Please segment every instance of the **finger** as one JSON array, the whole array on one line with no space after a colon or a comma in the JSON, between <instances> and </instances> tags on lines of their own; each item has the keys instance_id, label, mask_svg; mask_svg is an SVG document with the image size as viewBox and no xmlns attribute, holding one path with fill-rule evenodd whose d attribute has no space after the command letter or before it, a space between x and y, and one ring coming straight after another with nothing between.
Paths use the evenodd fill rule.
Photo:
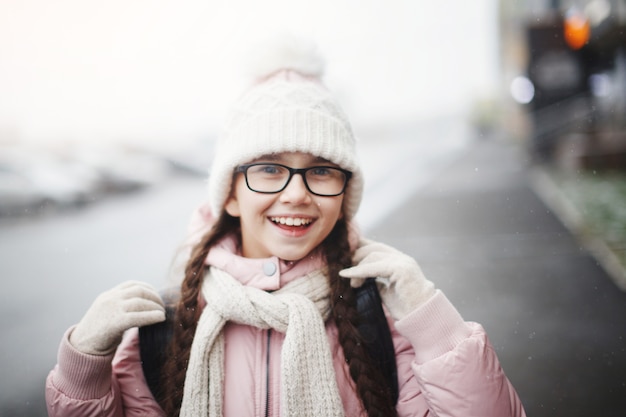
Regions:
<instances>
[{"instance_id":1,"label":"finger","mask_svg":"<svg viewBox=\"0 0 626 417\"><path fill-rule=\"evenodd\" d=\"M154 287L147 283L142 281L132 280L128 280L121 283L114 287L113 286L113 290L123 290L134 287L142 287L154 289Z\"/></svg>"},{"instance_id":2,"label":"finger","mask_svg":"<svg viewBox=\"0 0 626 417\"><path fill-rule=\"evenodd\" d=\"M163 301L161 297L157 291L151 286L147 284L141 283L137 283L134 285L129 286L121 290L121 298L126 299L139 298L143 299L150 300L160 305L164 305Z\"/></svg>"},{"instance_id":3,"label":"finger","mask_svg":"<svg viewBox=\"0 0 626 417\"><path fill-rule=\"evenodd\" d=\"M156 302L152 300L141 298L132 298L123 302L123 312L139 312L156 311L165 312L164 306L160 303Z\"/></svg>"},{"instance_id":4,"label":"finger","mask_svg":"<svg viewBox=\"0 0 626 417\"><path fill-rule=\"evenodd\" d=\"M164 312L155 310L150 311L134 312L127 313L123 316L122 323L122 327L126 330L135 327L140 327L149 325L165 321L166 317Z\"/></svg>"},{"instance_id":5,"label":"finger","mask_svg":"<svg viewBox=\"0 0 626 417\"><path fill-rule=\"evenodd\" d=\"M388 261L381 260L374 262L368 262L364 261L353 267L340 271L341 276L349 278L369 278L381 276L388 277L393 273L392 267Z\"/></svg>"},{"instance_id":6,"label":"finger","mask_svg":"<svg viewBox=\"0 0 626 417\"><path fill-rule=\"evenodd\" d=\"M350 279L350 284L351 288L359 288L364 285L367 280L368 279L355 278L357 279Z\"/></svg>"},{"instance_id":7,"label":"finger","mask_svg":"<svg viewBox=\"0 0 626 417\"><path fill-rule=\"evenodd\" d=\"M160 295L157 291L152 288L143 288L139 287L136 291L136 297L151 301L161 306L164 306L164 303Z\"/></svg>"},{"instance_id":8,"label":"finger","mask_svg":"<svg viewBox=\"0 0 626 417\"><path fill-rule=\"evenodd\" d=\"M397 251L386 245L381 243L374 242L362 247L358 248L355 252L353 259L354 263L359 263L364 259L373 256L387 256L392 253L397 253Z\"/></svg>"},{"instance_id":9,"label":"finger","mask_svg":"<svg viewBox=\"0 0 626 417\"><path fill-rule=\"evenodd\" d=\"M376 277L375 281L379 290L384 290L390 287L391 283L391 279L390 278L382 277Z\"/></svg>"},{"instance_id":10,"label":"finger","mask_svg":"<svg viewBox=\"0 0 626 417\"><path fill-rule=\"evenodd\" d=\"M348 279L357 278L369 278L367 275L367 277L362 273L360 268L356 266L354 267L349 268L339 271L339 275L344 278L350 278Z\"/></svg>"},{"instance_id":11,"label":"finger","mask_svg":"<svg viewBox=\"0 0 626 417\"><path fill-rule=\"evenodd\" d=\"M357 247L358 248L359 248L375 243L375 241L362 237L359 240Z\"/></svg>"}]
</instances>

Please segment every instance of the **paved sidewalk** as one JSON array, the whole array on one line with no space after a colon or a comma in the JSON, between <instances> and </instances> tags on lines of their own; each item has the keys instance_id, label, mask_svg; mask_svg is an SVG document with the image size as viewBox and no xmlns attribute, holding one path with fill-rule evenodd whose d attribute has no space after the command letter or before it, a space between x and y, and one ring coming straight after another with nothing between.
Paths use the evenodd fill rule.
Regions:
<instances>
[{"instance_id":1,"label":"paved sidewalk","mask_svg":"<svg viewBox=\"0 0 626 417\"><path fill-rule=\"evenodd\" d=\"M533 192L524 152L511 144L496 140L477 140L442 173L414 194L409 201L368 232L371 237L391 244L416 257L429 278L448 295L466 319L481 322L485 327L507 373L520 394L528 415L533 417L626 416L626 293L620 291L594 259L576 241L559 220Z\"/></svg>"},{"instance_id":2,"label":"paved sidewalk","mask_svg":"<svg viewBox=\"0 0 626 417\"><path fill-rule=\"evenodd\" d=\"M559 218L566 227L576 236L578 241L595 257L616 284L622 291L626 291L626 210L626 174L613 174L590 172L575 172L564 169L555 169L548 166L537 166L533 171L531 176L533 187L542 200Z\"/></svg>"}]
</instances>

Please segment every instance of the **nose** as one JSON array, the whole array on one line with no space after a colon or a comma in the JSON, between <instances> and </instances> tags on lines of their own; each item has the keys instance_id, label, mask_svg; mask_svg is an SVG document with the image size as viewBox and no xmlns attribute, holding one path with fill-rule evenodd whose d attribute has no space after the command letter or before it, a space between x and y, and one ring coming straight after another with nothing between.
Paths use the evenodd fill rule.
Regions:
<instances>
[{"instance_id":1,"label":"nose","mask_svg":"<svg viewBox=\"0 0 626 417\"><path fill-rule=\"evenodd\" d=\"M311 202L311 195L308 190L304 182L304 180L301 174L294 174L286 188L282 191L280 197L280 201L284 203L289 203L298 205L301 204L306 204Z\"/></svg>"}]
</instances>

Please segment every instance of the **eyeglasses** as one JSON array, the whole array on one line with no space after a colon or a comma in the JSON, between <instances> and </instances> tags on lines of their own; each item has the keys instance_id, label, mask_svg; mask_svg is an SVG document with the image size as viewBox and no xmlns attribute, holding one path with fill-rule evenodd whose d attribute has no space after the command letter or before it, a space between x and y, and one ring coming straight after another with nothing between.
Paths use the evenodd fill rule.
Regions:
<instances>
[{"instance_id":1,"label":"eyeglasses","mask_svg":"<svg viewBox=\"0 0 626 417\"><path fill-rule=\"evenodd\" d=\"M235 172L243 172L245 177L246 183L249 189L255 192L268 194L281 192L285 189L295 174L300 174L308 191L315 195L322 196L337 196L343 193L352 174L351 172L340 168L324 166L316 166L298 169L289 167L281 164L267 163L253 163L251 164L241 165L235 168Z\"/></svg>"}]
</instances>

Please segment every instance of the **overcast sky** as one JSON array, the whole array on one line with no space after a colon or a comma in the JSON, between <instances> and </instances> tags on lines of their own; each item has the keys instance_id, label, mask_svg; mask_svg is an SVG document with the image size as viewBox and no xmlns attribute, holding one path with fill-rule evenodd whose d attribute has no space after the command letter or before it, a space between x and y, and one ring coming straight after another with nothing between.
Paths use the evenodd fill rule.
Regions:
<instances>
[{"instance_id":1,"label":"overcast sky","mask_svg":"<svg viewBox=\"0 0 626 417\"><path fill-rule=\"evenodd\" d=\"M488 94L498 82L496 0L312 0L111 0L104 2L85 0L0 0L0 141L143 141L147 143L172 143L206 137L215 133L230 103L245 83L238 64L252 42L275 32L289 31L315 39L327 59L326 82L337 94L357 129L370 123L420 118L465 107L478 94Z\"/></svg>"}]
</instances>

